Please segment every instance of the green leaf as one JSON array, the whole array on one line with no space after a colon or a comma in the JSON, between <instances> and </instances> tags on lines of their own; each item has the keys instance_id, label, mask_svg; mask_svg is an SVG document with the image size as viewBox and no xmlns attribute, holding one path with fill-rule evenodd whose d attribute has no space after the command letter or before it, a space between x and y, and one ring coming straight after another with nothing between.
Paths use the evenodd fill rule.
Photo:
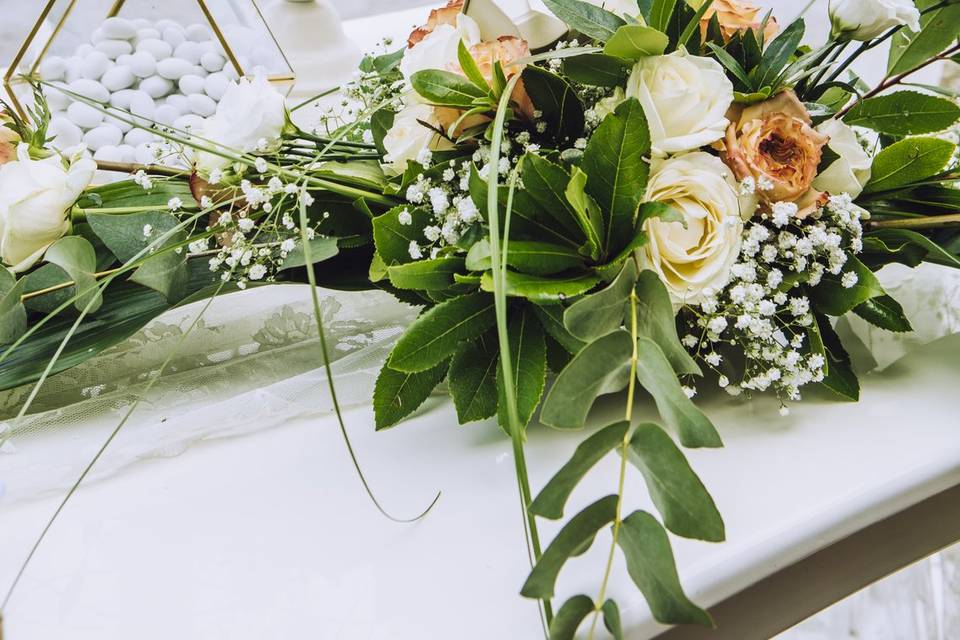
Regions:
<instances>
[{"instance_id":1,"label":"green leaf","mask_svg":"<svg viewBox=\"0 0 960 640\"><path fill-rule=\"evenodd\" d=\"M587 241L582 249L594 260L600 259L602 243L600 237L603 232L603 226L602 215L595 200L586 193L587 175L577 167L573 167L569 182L564 193L567 200L573 208L580 228Z\"/></svg>"},{"instance_id":2,"label":"green leaf","mask_svg":"<svg viewBox=\"0 0 960 640\"><path fill-rule=\"evenodd\" d=\"M195 203L189 183L184 180L156 180L150 189L146 190L130 179L91 188L85 191L83 195L79 198L77 206L84 209L99 208L115 208L156 206L159 212L167 209L169 200L175 197L180 199L186 205Z\"/></svg>"},{"instance_id":3,"label":"green leaf","mask_svg":"<svg viewBox=\"0 0 960 640\"><path fill-rule=\"evenodd\" d=\"M717 59L727 70L733 77L741 82L744 88L749 89L753 86L746 73L738 61L729 54L726 50L712 42L707 42L707 45L715 55Z\"/></svg>"},{"instance_id":4,"label":"green leaf","mask_svg":"<svg viewBox=\"0 0 960 640\"><path fill-rule=\"evenodd\" d=\"M65 236L48 248L44 257L47 262L57 265L67 272L76 285L77 290L80 295L73 304L78 310L93 313L101 306L103 299L94 276L96 269L96 254L91 244L86 240L78 236Z\"/></svg>"},{"instance_id":5,"label":"green leaf","mask_svg":"<svg viewBox=\"0 0 960 640\"><path fill-rule=\"evenodd\" d=\"M810 289L810 298L816 310L831 316L841 316L860 304L872 298L884 295L884 291L879 281L873 272L857 258L849 256L843 273L852 272L856 274L858 280L851 288L844 287L841 282L842 274L838 275L826 274L818 285Z\"/></svg>"},{"instance_id":6,"label":"green leaf","mask_svg":"<svg viewBox=\"0 0 960 640\"><path fill-rule=\"evenodd\" d=\"M26 310L21 300L26 284L26 278L17 279L15 275L5 268L0 267L0 345L11 343L19 338L27 329L27 315Z\"/></svg>"},{"instance_id":7,"label":"green leaf","mask_svg":"<svg viewBox=\"0 0 960 640\"><path fill-rule=\"evenodd\" d=\"M649 166L645 158L651 150L651 141L646 119L639 101L631 97L619 105L614 113L607 116L595 131L584 153L581 166L588 176L587 191L597 200L604 218L604 233L603 246L608 253L616 253L620 247L628 243L634 229L634 217L643 194L649 173Z\"/></svg>"},{"instance_id":8,"label":"green leaf","mask_svg":"<svg viewBox=\"0 0 960 640\"><path fill-rule=\"evenodd\" d=\"M685 537L715 542L724 541L725 530L722 518L712 498L682 452L664 430L654 423L640 423L630 438L631 460L644 476L651 498L663 517L665 526L674 533Z\"/></svg>"},{"instance_id":9,"label":"green leaf","mask_svg":"<svg viewBox=\"0 0 960 640\"><path fill-rule=\"evenodd\" d=\"M496 336L489 333L476 340L462 343L451 360L449 374L448 385L461 424L488 418L496 413L498 396L496 383L498 372L499 353Z\"/></svg>"},{"instance_id":10,"label":"green leaf","mask_svg":"<svg viewBox=\"0 0 960 640\"><path fill-rule=\"evenodd\" d=\"M942 139L926 137L904 139L889 146L878 153L872 162L871 179L865 187L864 193L872 193L900 188L936 175L944 168L953 156L957 145Z\"/></svg>"},{"instance_id":11,"label":"green leaf","mask_svg":"<svg viewBox=\"0 0 960 640\"><path fill-rule=\"evenodd\" d=\"M864 239L864 249L865 253L879 249L885 254L892 254L895 260L885 259L883 265L891 261L899 261L914 267L922 260L956 268L960 268L960 260L942 247L925 236L915 231L903 229L882 229L868 233ZM898 254L905 253L916 255L915 259L911 257L902 257Z\"/></svg>"},{"instance_id":12,"label":"green leaf","mask_svg":"<svg viewBox=\"0 0 960 640\"><path fill-rule=\"evenodd\" d=\"M845 124L869 128L881 133L896 136L906 136L938 132L950 128L960 117L960 107L954 101L912 91L900 91L891 94L870 98L855 104L843 118Z\"/></svg>"},{"instance_id":13,"label":"green leaf","mask_svg":"<svg viewBox=\"0 0 960 640\"><path fill-rule=\"evenodd\" d=\"M602 608L604 624L607 630L615 640L624 640L620 613L619 608L614 600L607 599Z\"/></svg>"},{"instance_id":14,"label":"green leaf","mask_svg":"<svg viewBox=\"0 0 960 640\"><path fill-rule=\"evenodd\" d=\"M388 108L381 108L374 112L370 118L370 129L376 149L382 154L386 154L386 150L383 144L383 140L393 125L396 113Z\"/></svg>"},{"instance_id":15,"label":"green leaf","mask_svg":"<svg viewBox=\"0 0 960 640\"><path fill-rule=\"evenodd\" d=\"M311 262L315 264L329 259L339 254L339 250L336 238L330 237L315 237L309 241L310 243L310 250ZM286 258L281 265L279 271L302 267L306 265L306 260L303 249L302 243L296 246L293 251L289 252Z\"/></svg>"},{"instance_id":16,"label":"green leaf","mask_svg":"<svg viewBox=\"0 0 960 640\"><path fill-rule=\"evenodd\" d=\"M901 306L897 301L888 295L882 295L868 300L854 307L853 311L863 319L878 327L894 332L904 332L913 331L912 327Z\"/></svg>"},{"instance_id":17,"label":"green leaf","mask_svg":"<svg viewBox=\"0 0 960 640\"><path fill-rule=\"evenodd\" d=\"M454 274L464 272L464 257L449 256L432 259L422 260L405 264L387 267L387 272L391 283L396 287L401 289L438 290L444 289L454 284Z\"/></svg>"},{"instance_id":18,"label":"green leaf","mask_svg":"<svg viewBox=\"0 0 960 640\"><path fill-rule=\"evenodd\" d=\"M625 421L620 421L600 429L578 445L573 455L550 480L529 506L529 511L536 515L555 520L562 517L565 504L573 490L589 470L612 450L622 443L630 425Z\"/></svg>"},{"instance_id":19,"label":"green leaf","mask_svg":"<svg viewBox=\"0 0 960 640\"><path fill-rule=\"evenodd\" d=\"M568 308L564 313L563 319L565 327L574 336L583 341L591 341L620 328L624 322L624 317L630 295L637 280L637 269L633 261L628 260L611 284L597 292L583 297Z\"/></svg>"},{"instance_id":20,"label":"green leaf","mask_svg":"<svg viewBox=\"0 0 960 640\"><path fill-rule=\"evenodd\" d=\"M526 598L553 598L556 579L564 563L571 557L582 554L589 548L599 530L615 519L618 496L608 495L596 501L571 518L562 528L540 557L521 589L521 594Z\"/></svg>"},{"instance_id":21,"label":"green leaf","mask_svg":"<svg viewBox=\"0 0 960 640\"><path fill-rule=\"evenodd\" d=\"M615 14L582 0L544 0L544 3L550 11L572 28L600 42L604 42L615 34L618 28L627 23Z\"/></svg>"},{"instance_id":22,"label":"green leaf","mask_svg":"<svg viewBox=\"0 0 960 640\"><path fill-rule=\"evenodd\" d=\"M852 368L850 357L844 348L840 339L825 316L816 313L816 319L819 333L824 349L824 354L827 364L827 368L825 377L821 384L842 398L849 401L858 401L860 390L859 382Z\"/></svg>"},{"instance_id":23,"label":"green leaf","mask_svg":"<svg viewBox=\"0 0 960 640\"><path fill-rule=\"evenodd\" d=\"M649 14L648 24L653 28L665 32L669 24L677 3L684 0L653 0Z\"/></svg>"},{"instance_id":24,"label":"green leaf","mask_svg":"<svg viewBox=\"0 0 960 640\"><path fill-rule=\"evenodd\" d=\"M796 51L805 31L805 25L803 20L798 18L772 40L764 51L759 66L750 75L755 78L754 86L759 89L772 85L790 58Z\"/></svg>"},{"instance_id":25,"label":"green leaf","mask_svg":"<svg viewBox=\"0 0 960 640\"><path fill-rule=\"evenodd\" d=\"M458 62L465 76L482 91L489 91L490 87L462 39L458 42Z\"/></svg>"},{"instance_id":26,"label":"green leaf","mask_svg":"<svg viewBox=\"0 0 960 640\"><path fill-rule=\"evenodd\" d=\"M439 364L427 370L413 373L394 370L385 364L381 369L375 384L373 399L376 430L386 429L396 424L419 408L438 384L446 377L449 361L445 360Z\"/></svg>"},{"instance_id":27,"label":"green leaf","mask_svg":"<svg viewBox=\"0 0 960 640\"><path fill-rule=\"evenodd\" d=\"M703 375L700 368L680 342L677 331L675 316L669 294L662 282L655 272L645 269L639 275L636 286L637 294L638 334L649 338L658 345L677 374Z\"/></svg>"},{"instance_id":28,"label":"green leaf","mask_svg":"<svg viewBox=\"0 0 960 640\"><path fill-rule=\"evenodd\" d=\"M685 394L678 379L664 353L654 341L646 337L640 337L637 344L638 348L637 377L640 383L653 397L660 415L665 423L678 434L681 443L686 447L721 447L722 442L718 433L708 418Z\"/></svg>"},{"instance_id":29,"label":"green leaf","mask_svg":"<svg viewBox=\"0 0 960 640\"><path fill-rule=\"evenodd\" d=\"M629 377L629 363L632 352L631 338L627 332L619 330L597 339L583 347L560 374L547 394L541 410L540 421L544 424L561 429L577 429L582 427L593 404L599 395L618 391L624 387Z\"/></svg>"},{"instance_id":30,"label":"green leaf","mask_svg":"<svg viewBox=\"0 0 960 640\"><path fill-rule=\"evenodd\" d=\"M528 193L545 214L553 218L564 230L567 237L581 239L585 237L578 214L566 197L570 176L564 168L547 160L536 154L529 153L524 156L521 167L524 187L524 192Z\"/></svg>"},{"instance_id":31,"label":"green leaf","mask_svg":"<svg viewBox=\"0 0 960 640\"><path fill-rule=\"evenodd\" d=\"M593 86L610 87L624 86L630 68L626 61L600 53L593 54L585 54L563 59L562 66L563 74L574 82Z\"/></svg>"},{"instance_id":32,"label":"green leaf","mask_svg":"<svg viewBox=\"0 0 960 640\"><path fill-rule=\"evenodd\" d=\"M473 339L481 335L495 323L493 296L478 292L446 301L425 312L413 322L395 346L389 360L390 367L399 371L416 372L432 368L452 355L461 342Z\"/></svg>"},{"instance_id":33,"label":"green leaf","mask_svg":"<svg viewBox=\"0 0 960 640\"><path fill-rule=\"evenodd\" d=\"M701 47L700 34L699 28L701 19L709 8L713 5L713 0L698 0L694 2L687 0L687 6L696 9L695 13L687 19L687 23L683 30L680 34L678 40L678 44L687 48L688 50L699 51ZM763 29L759 28L762 34ZM714 13L714 17L718 14Z\"/></svg>"},{"instance_id":34,"label":"green leaf","mask_svg":"<svg viewBox=\"0 0 960 640\"><path fill-rule=\"evenodd\" d=\"M542 113L541 120L546 123L545 134L552 136L559 142L574 140L582 135L584 130L584 110L580 99L565 79L555 74L534 65L528 65L522 72L524 86L534 106Z\"/></svg>"},{"instance_id":35,"label":"green leaf","mask_svg":"<svg viewBox=\"0 0 960 640\"><path fill-rule=\"evenodd\" d=\"M542 277L507 271L505 281L506 296L522 297L536 303L556 303L581 294L595 286L601 280L598 276L590 274L583 274L560 277ZM492 276L489 272L485 272L481 280L481 287L484 291L493 292Z\"/></svg>"},{"instance_id":36,"label":"green leaf","mask_svg":"<svg viewBox=\"0 0 960 640\"><path fill-rule=\"evenodd\" d=\"M655 619L664 624L698 624L711 627L713 622L709 614L688 599L681 586L669 540L662 526L652 515L643 511L635 511L622 522L618 543L624 553L629 574L644 596Z\"/></svg>"},{"instance_id":37,"label":"green leaf","mask_svg":"<svg viewBox=\"0 0 960 640\"><path fill-rule=\"evenodd\" d=\"M534 309L547 333L569 353L574 355L586 344L568 332L563 323L563 316L564 310L562 306L558 304L551 304L549 305L535 305Z\"/></svg>"},{"instance_id":38,"label":"green leaf","mask_svg":"<svg viewBox=\"0 0 960 640\"><path fill-rule=\"evenodd\" d=\"M922 14L920 21L921 29L915 33L906 28L900 29L891 40L887 69L887 75L895 75L914 68L940 53L957 39L960 20L960 4L952 3ZM922 10L937 4L939 0L918 0L915 5Z\"/></svg>"},{"instance_id":39,"label":"green leaf","mask_svg":"<svg viewBox=\"0 0 960 640\"><path fill-rule=\"evenodd\" d=\"M594 606L592 599L588 596L581 594L567 599L557 612L550 624L549 631L549 640L574 640L579 627L589 614L593 612Z\"/></svg>"},{"instance_id":40,"label":"green leaf","mask_svg":"<svg viewBox=\"0 0 960 640\"><path fill-rule=\"evenodd\" d=\"M520 271L534 275L548 275L564 271L583 264L583 257L573 249L562 245L547 242L520 240L510 240L508 247L507 264ZM476 271L491 270L490 242L485 239L474 244L468 252L466 263L468 269Z\"/></svg>"},{"instance_id":41,"label":"green leaf","mask_svg":"<svg viewBox=\"0 0 960 640\"><path fill-rule=\"evenodd\" d=\"M377 252L386 265L403 264L414 261L409 252L411 242L419 243L424 241L423 230L429 225L431 217L425 209L406 206L398 206L373 219L373 237ZM409 213L411 217L411 224L401 224L400 217L403 212Z\"/></svg>"},{"instance_id":42,"label":"green leaf","mask_svg":"<svg viewBox=\"0 0 960 640\"><path fill-rule=\"evenodd\" d=\"M475 100L487 97L487 92L480 89L461 75L449 71L434 69L428 69L415 72L410 79L412 88L429 103L436 105L469 109L476 105Z\"/></svg>"},{"instance_id":43,"label":"green leaf","mask_svg":"<svg viewBox=\"0 0 960 640\"><path fill-rule=\"evenodd\" d=\"M669 39L663 32L651 27L638 25L623 25L616 32L606 43L604 47L604 54L615 57L634 61L647 56L653 56L662 54L669 43Z\"/></svg>"},{"instance_id":44,"label":"green leaf","mask_svg":"<svg viewBox=\"0 0 960 640\"><path fill-rule=\"evenodd\" d=\"M513 313L508 323L508 336L511 368L513 375L513 385L520 428L525 428L538 405L544 390L546 375L546 349L543 329L533 310L529 303ZM498 420L501 427L508 433L510 429L502 367L497 370Z\"/></svg>"}]
</instances>

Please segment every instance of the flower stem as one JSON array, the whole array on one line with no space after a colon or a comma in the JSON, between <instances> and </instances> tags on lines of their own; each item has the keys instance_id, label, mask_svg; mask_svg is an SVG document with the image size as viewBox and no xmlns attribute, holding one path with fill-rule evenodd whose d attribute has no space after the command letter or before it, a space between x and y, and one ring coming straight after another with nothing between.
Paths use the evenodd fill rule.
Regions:
<instances>
[{"instance_id":1,"label":"flower stem","mask_svg":"<svg viewBox=\"0 0 960 640\"><path fill-rule=\"evenodd\" d=\"M914 218L880 220L872 221L866 221L865 225L869 230L882 229L931 229L950 226L960 225L960 214L949 214L947 215L918 217Z\"/></svg>"},{"instance_id":2,"label":"flower stem","mask_svg":"<svg viewBox=\"0 0 960 640\"><path fill-rule=\"evenodd\" d=\"M174 177L178 177L190 174L190 170L153 164L145 164L116 162L101 160L96 160L98 169L106 171L114 171L132 174L142 170L146 173Z\"/></svg>"}]
</instances>

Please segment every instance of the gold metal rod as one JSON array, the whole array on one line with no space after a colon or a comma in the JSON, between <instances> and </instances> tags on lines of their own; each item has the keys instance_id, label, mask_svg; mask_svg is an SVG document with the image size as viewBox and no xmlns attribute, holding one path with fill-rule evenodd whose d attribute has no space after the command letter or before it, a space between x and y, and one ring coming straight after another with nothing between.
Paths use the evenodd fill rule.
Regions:
<instances>
[{"instance_id":1,"label":"gold metal rod","mask_svg":"<svg viewBox=\"0 0 960 640\"><path fill-rule=\"evenodd\" d=\"M242 77L246 75L232 49L229 45L224 35L209 9L204 0L197 0L202 12L213 30L217 38L224 50L228 58L236 70L238 75Z\"/></svg>"},{"instance_id":2,"label":"gold metal rod","mask_svg":"<svg viewBox=\"0 0 960 640\"><path fill-rule=\"evenodd\" d=\"M114 17L119 14L121 9L125 3L125 0L116 0L106 16L109 17Z\"/></svg>"},{"instance_id":3,"label":"gold metal rod","mask_svg":"<svg viewBox=\"0 0 960 640\"><path fill-rule=\"evenodd\" d=\"M16 73L19 66L26 54L30 45L55 4L56 0L49 0L43 9L39 17L11 62L4 76L3 85L7 92L11 102L21 118L26 119L28 116L20 101L17 97L13 89L12 79Z\"/></svg>"},{"instance_id":4,"label":"gold metal rod","mask_svg":"<svg viewBox=\"0 0 960 640\"><path fill-rule=\"evenodd\" d=\"M47 53L55 39L61 31L78 0L71 0L64 12L63 16L56 25L52 33L34 62L30 70L30 75L35 75L41 61Z\"/></svg>"}]
</instances>

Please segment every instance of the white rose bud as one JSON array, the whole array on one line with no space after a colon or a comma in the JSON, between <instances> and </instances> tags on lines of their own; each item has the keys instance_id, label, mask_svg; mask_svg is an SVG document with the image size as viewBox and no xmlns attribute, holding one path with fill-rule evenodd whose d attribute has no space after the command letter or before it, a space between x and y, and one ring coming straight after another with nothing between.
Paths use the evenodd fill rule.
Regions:
<instances>
[{"instance_id":1,"label":"white rose bud","mask_svg":"<svg viewBox=\"0 0 960 640\"><path fill-rule=\"evenodd\" d=\"M901 25L906 25L913 31L919 31L920 27L919 20L920 14L911 0L830 0L829 13L832 25L832 33L833 37L863 41L874 39L889 29Z\"/></svg>"},{"instance_id":2,"label":"white rose bud","mask_svg":"<svg viewBox=\"0 0 960 640\"><path fill-rule=\"evenodd\" d=\"M17 160L9 162L0 167L0 259L15 272L25 272L40 259L48 247L65 234L69 228L69 211L92 180L96 169L96 162L86 157L75 160L67 169L58 155L42 160L31 160L28 146L22 143L17 150Z\"/></svg>"},{"instance_id":3,"label":"white rose bud","mask_svg":"<svg viewBox=\"0 0 960 640\"><path fill-rule=\"evenodd\" d=\"M227 152L233 154L255 151L273 151L279 146L281 134L289 121L284 98L264 77L260 76L251 81L243 78L229 86L217 106L215 114L206 120L200 136L205 139L202 144L218 144ZM196 160L197 168L205 172L231 165L231 160L215 154L201 151L197 153ZM267 148L259 149L258 144L267 140Z\"/></svg>"},{"instance_id":4,"label":"white rose bud","mask_svg":"<svg viewBox=\"0 0 960 640\"><path fill-rule=\"evenodd\" d=\"M736 185L730 171L719 158L704 152L692 152L655 163L647 187L644 201L660 201L670 206L683 217L683 222L668 222L656 216L645 221L643 227L650 240L636 252L642 266L657 273L668 291L675 306L700 303L708 290L718 291L728 282L732 265L736 262L740 252L743 225Z\"/></svg>"},{"instance_id":5,"label":"white rose bud","mask_svg":"<svg viewBox=\"0 0 960 640\"><path fill-rule=\"evenodd\" d=\"M872 159L859 142L852 128L837 119L831 119L820 124L816 129L829 137L828 147L839 157L814 179L813 188L835 195L847 192L854 199L860 194L871 176Z\"/></svg>"},{"instance_id":6,"label":"white rose bud","mask_svg":"<svg viewBox=\"0 0 960 640\"><path fill-rule=\"evenodd\" d=\"M414 45L406 50L399 66L400 71L408 84L412 75L419 71L431 69L445 70L449 65L458 63L458 52L459 44L462 40L468 49L481 41L479 26L471 17L459 13L456 17L456 25L440 24Z\"/></svg>"},{"instance_id":7,"label":"white rose bud","mask_svg":"<svg viewBox=\"0 0 960 640\"><path fill-rule=\"evenodd\" d=\"M388 173L399 174L404 171L409 161L415 160L424 149L434 151L452 148L452 144L435 130L424 126L424 122L439 128L439 123L433 106L413 102L396 114L392 126L383 139L385 169Z\"/></svg>"},{"instance_id":8,"label":"white rose bud","mask_svg":"<svg viewBox=\"0 0 960 640\"><path fill-rule=\"evenodd\" d=\"M667 55L644 57L636 64L627 82L626 97L639 99L648 120L654 155L663 155L696 149L721 139L729 122L725 115L733 100L733 87L720 64L711 58L694 56L680 50Z\"/></svg>"}]
</instances>

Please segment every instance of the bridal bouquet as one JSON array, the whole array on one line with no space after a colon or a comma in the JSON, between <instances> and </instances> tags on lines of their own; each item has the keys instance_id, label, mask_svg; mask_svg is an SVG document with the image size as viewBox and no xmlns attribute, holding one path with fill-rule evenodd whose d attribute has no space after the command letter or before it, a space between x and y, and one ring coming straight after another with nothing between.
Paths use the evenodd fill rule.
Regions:
<instances>
[{"instance_id":1,"label":"bridal bouquet","mask_svg":"<svg viewBox=\"0 0 960 640\"><path fill-rule=\"evenodd\" d=\"M833 0L831 36L819 46L803 45L804 21L781 24L773 15L740 0L616 0L601 6L579 0L544 0L570 30L560 41L534 52L519 33L496 33L498 21L455 0L434 11L399 50L368 56L344 94L345 109L311 133L294 126L280 96L260 80L232 86L201 131L180 131L73 96L163 137L156 166L128 167L132 179L88 189L96 164L80 151L49 152L41 98L32 124L12 118L0 139L0 291L0 387L38 382L121 340L171 306L265 283L300 282L333 287L382 289L423 311L399 339L378 377L373 399L377 430L392 427L415 411L444 381L462 423L494 418L512 442L532 569L520 592L539 601L550 638L572 638L587 618L591 638L601 618L612 637L623 637L618 606L606 589L618 549L657 621L711 625L711 617L682 592L667 533L718 543L725 537L721 514L680 448L722 447L720 435L692 398L711 386L734 396L774 393L784 414L814 384L854 401L860 389L834 320L850 312L889 332L912 330L900 304L885 292L874 272L889 263L960 265L960 193L955 125L960 117L956 96L942 88L911 83L916 70L960 56L960 4L951 0ZM529 485L524 452L525 430L532 419L556 429L581 429L598 397L626 391L624 419L592 432L537 495ZM609 550L595 594L574 595L553 612L554 583L568 558L582 554L609 525ZM550 544L541 546L537 518L563 519L568 496L596 463L610 454L619 457L619 484L567 520ZM641 510L626 513L626 464L639 468L660 518ZM888 42L890 53L882 80L871 86L850 69L860 55ZM653 399L663 424L632 422L632 407L641 390Z\"/></svg>"}]
</instances>

